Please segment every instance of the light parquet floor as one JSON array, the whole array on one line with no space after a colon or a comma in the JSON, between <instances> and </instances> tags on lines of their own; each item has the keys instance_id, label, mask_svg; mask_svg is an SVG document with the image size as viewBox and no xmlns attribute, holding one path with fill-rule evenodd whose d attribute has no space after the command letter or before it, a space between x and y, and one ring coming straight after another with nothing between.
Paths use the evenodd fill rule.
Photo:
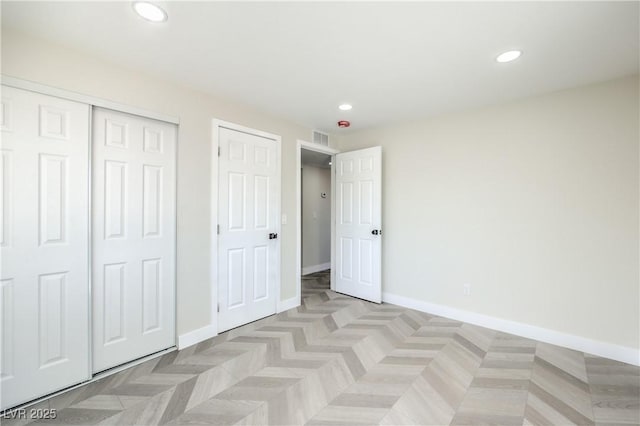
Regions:
<instances>
[{"instance_id":1,"label":"light parquet floor","mask_svg":"<svg viewBox=\"0 0 640 426\"><path fill-rule=\"evenodd\" d=\"M387 425L434 424L440 425L489 424L509 425L584 424L640 424L640 368L547 344L387 304L377 305L329 291L329 273L323 272L303 277L303 306L230 331L194 346L173 352L42 402L35 408L57 408L56 420L39 420L35 423L105 425L202 425L206 424L271 425L307 424L312 425L379 424ZM1 424L15 426L31 421L5 420Z\"/></svg>"}]
</instances>

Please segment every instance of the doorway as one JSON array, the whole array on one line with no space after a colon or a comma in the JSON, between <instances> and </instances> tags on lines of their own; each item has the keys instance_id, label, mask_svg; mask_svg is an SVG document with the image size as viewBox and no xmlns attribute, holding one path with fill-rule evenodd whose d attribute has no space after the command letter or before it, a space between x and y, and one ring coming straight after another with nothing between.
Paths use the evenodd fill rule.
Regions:
<instances>
[{"instance_id":1,"label":"doorway","mask_svg":"<svg viewBox=\"0 0 640 426\"><path fill-rule=\"evenodd\" d=\"M332 164L334 157L339 151L322 145L302 141L298 141L297 152L297 218L298 230L297 253L297 295L301 294L302 276L332 269L334 247L334 208L334 189Z\"/></svg>"},{"instance_id":2,"label":"doorway","mask_svg":"<svg viewBox=\"0 0 640 426\"><path fill-rule=\"evenodd\" d=\"M301 223L302 235L301 269L303 276L318 272L329 270L331 265L331 155L303 149L301 153Z\"/></svg>"},{"instance_id":3,"label":"doorway","mask_svg":"<svg viewBox=\"0 0 640 426\"><path fill-rule=\"evenodd\" d=\"M330 280L330 289L334 291L381 304L382 294L381 268L382 258L382 151L380 146L341 153L337 150L314 143L298 141L297 152L297 222L298 226L297 257L297 298L300 305L301 285L304 272L312 272L314 266L319 269L323 264L316 266L303 261L303 197L303 154L308 151L331 157L331 193L326 195L330 202ZM310 218L313 222L313 209ZM302 263L306 263L304 271Z\"/></svg>"}]
</instances>

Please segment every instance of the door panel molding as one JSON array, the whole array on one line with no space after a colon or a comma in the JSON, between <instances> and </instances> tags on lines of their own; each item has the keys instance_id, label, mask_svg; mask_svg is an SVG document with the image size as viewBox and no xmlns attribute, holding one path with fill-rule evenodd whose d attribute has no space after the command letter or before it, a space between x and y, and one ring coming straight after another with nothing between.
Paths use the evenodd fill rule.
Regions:
<instances>
[{"instance_id":1,"label":"door panel molding","mask_svg":"<svg viewBox=\"0 0 640 426\"><path fill-rule=\"evenodd\" d=\"M89 352L89 312L90 308L89 267L89 194L90 106L84 104L2 85L3 122L2 127L2 158L0 174L2 189L0 255L2 263L0 281L0 346L2 350L0 364L1 409L9 408L89 379L90 375Z\"/></svg>"},{"instance_id":2,"label":"door panel molding","mask_svg":"<svg viewBox=\"0 0 640 426\"><path fill-rule=\"evenodd\" d=\"M212 177L211 186L213 192L211 202L211 259L218 259L210 264L212 306L211 327L217 331L226 326L221 322L220 311L225 309L220 302L220 291L227 299L233 295L233 305L228 307L231 311L256 302L266 305L271 297L275 297L275 307L273 311L264 307L257 309L255 314L261 317L280 312L281 304L280 266L281 258L281 136L216 119L212 119ZM220 181L221 163L219 153L225 150L223 146L227 132L236 132L239 139L252 138L274 144L274 148L269 148L260 143L252 145L253 149L247 148L247 144L236 141L230 141L225 153L229 161L252 166L252 176L247 177L244 173L229 171L233 178L232 182L238 190L235 196L227 206L222 203L223 192ZM253 248L235 249L233 258L221 258L219 232L223 232L220 218L228 218L229 232L247 232L251 229L265 234L274 233L280 236L274 241L266 239L264 243L256 243ZM228 288L230 282L222 282L219 276L221 261L237 283L244 283L242 291ZM266 274L267 283L260 282L255 279L259 273ZM273 194L265 197L263 189L276 188ZM270 255L276 259L273 265L269 266ZM268 280L274 280L273 288L269 287ZM274 149L275 156L269 154L269 150ZM272 208L264 208L272 204Z\"/></svg>"},{"instance_id":3,"label":"door panel molding","mask_svg":"<svg viewBox=\"0 0 640 426\"><path fill-rule=\"evenodd\" d=\"M132 115L127 113L100 108L93 108L92 188L93 234L92 246L93 372L100 372L175 345L176 302L176 189L177 125Z\"/></svg>"},{"instance_id":4,"label":"door panel molding","mask_svg":"<svg viewBox=\"0 0 640 426\"><path fill-rule=\"evenodd\" d=\"M1 344L0 379L3 388L2 409L24 403L32 404L39 396L92 380L92 331L91 246L93 238L126 239L126 187L120 186L119 202L113 205L114 220L111 227L93 230L91 226L91 154L96 144L110 145L125 151L130 147L124 127L110 129L109 139L91 140L91 125L94 106L177 124L176 118L105 100L7 76L2 76L3 94L0 127L3 133L2 157L0 163L0 185L2 192L0 203L0 246L3 252L3 274L0 278L0 337L6 344ZM153 333L165 318L158 313L157 283L161 279L157 269L158 263L152 258L143 273L147 272L144 297L150 301L144 313L146 332ZM148 199L143 207L149 212L144 219L149 240L160 235L166 227L163 216L154 213L163 196L153 193L154 185L162 185L163 174L150 169ZM20 266L13 261L8 250L14 248L22 250L27 239L37 244L41 255L29 256L34 275L25 286L25 275L19 272L18 280L3 275L16 275ZM163 154L166 145L160 133L144 128L144 153ZM25 196L15 192L16 175L20 177L27 168L38 182L20 180L21 190L32 194L38 207L23 215ZM21 368L33 357L37 358L38 372L27 377L17 373L16 367ZM119 329L124 318L117 314L111 332L112 344L125 334ZM112 163L126 166L116 170L122 186L127 178L126 164L120 160ZM14 228L23 220L34 222L29 231L16 233ZM13 393L10 382L23 378L29 382ZM28 317L38 327L34 332L19 322ZM118 291L122 292L126 262L120 265L121 278ZM21 137L23 142L17 150L12 146L11 139ZM34 302L35 308L19 301L25 296ZM39 100L28 105L16 96ZM25 164L24 148L29 149L29 164ZM31 110L27 124L20 116ZM78 245L85 245L81 254L73 252ZM79 353L79 338L87 347ZM33 268L42 258L43 268ZM116 291L115 296L123 306L123 300ZM176 210L175 203L170 208L175 218ZM77 232L83 225L85 229L81 237ZM81 300L85 308L74 308ZM175 315L171 327L175 337ZM18 133L28 128L28 136ZM19 349L28 341L31 347ZM17 301L22 312L17 315ZM84 289L78 287L79 280L84 284ZM59 379L63 380L63 385L55 385ZM170 232L176 233L175 222ZM16 335L16 327L24 332ZM176 344L173 336L170 346ZM171 298L175 300L175 287ZM77 175L80 169L85 176Z\"/></svg>"},{"instance_id":5,"label":"door panel molding","mask_svg":"<svg viewBox=\"0 0 640 426\"><path fill-rule=\"evenodd\" d=\"M336 154L334 161L336 194L336 218L335 229L336 237L340 242L336 247L335 266L337 270L333 276L335 283L332 288L336 291L381 304L381 288L382 202L381 179L382 175L381 146Z\"/></svg>"}]
</instances>

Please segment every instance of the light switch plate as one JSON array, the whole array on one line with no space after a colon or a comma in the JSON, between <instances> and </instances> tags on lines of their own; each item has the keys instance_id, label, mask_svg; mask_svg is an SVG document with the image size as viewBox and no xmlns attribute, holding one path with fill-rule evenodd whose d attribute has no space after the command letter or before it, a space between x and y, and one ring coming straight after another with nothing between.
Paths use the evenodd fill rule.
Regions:
<instances>
[{"instance_id":1,"label":"light switch plate","mask_svg":"<svg viewBox=\"0 0 640 426\"><path fill-rule=\"evenodd\" d=\"M287 216L286 214L282 214L281 223L282 225L286 225L287 223Z\"/></svg>"}]
</instances>

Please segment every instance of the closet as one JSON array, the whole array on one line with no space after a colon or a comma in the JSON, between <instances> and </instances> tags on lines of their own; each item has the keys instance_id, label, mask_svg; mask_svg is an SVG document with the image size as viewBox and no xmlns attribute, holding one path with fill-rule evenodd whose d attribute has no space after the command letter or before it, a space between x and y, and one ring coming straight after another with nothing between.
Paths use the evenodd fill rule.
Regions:
<instances>
[{"instance_id":1,"label":"closet","mask_svg":"<svg viewBox=\"0 0 640 426\"><path fill-rule=\"evenodd\" d=\"M0 118L1 142L0 180L0 409L6 409L91 379L94 374L175 345L175 315L176 161L177 128L174 124L94 106L88 103L3 85Z\"/></svg>"},{"instance_id":2,"label":"closet","mask_svg":"<svg viewBox=\"0 0 640 426\"><path fill-rule=\"evenodd\" d=\"M92 229L93 313L93 371L98 372L171 346L174 342L175 212L175 174L176 126L170 124L96 107L93 112L93 150L92 209L94 213Z\"/></svg>"}]
</instances>

